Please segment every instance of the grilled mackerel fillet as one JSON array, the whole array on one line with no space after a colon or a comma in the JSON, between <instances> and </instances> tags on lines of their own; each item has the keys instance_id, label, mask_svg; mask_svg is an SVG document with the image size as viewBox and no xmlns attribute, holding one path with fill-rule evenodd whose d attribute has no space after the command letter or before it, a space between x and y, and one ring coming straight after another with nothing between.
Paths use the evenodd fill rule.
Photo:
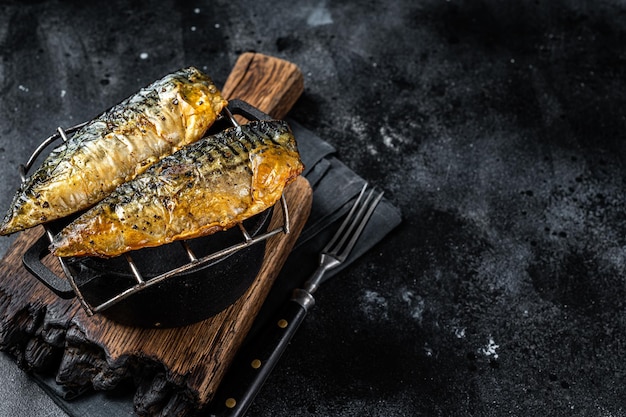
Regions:
<instances>
[{"instance_id":1,"label":"grilled mackerel fillet","mask_svg":"<svg viewBox=\"0 0 626 417\"><path fill-rule=\"evenodd\" d=\"M99 201L109 194L119 185L133 178L159 159L201 138L227 103L209 77L191 66L165 76L107 111L86 125L65 143L53 150L40 167L19 189L0 228L0 235L6 235L83 210Z\"/></svg>"},{"instance_id":2,"label":"grilled mackerel fillet","mask_svg":"<svg viewBox=\"0 0 626 417\"><path fill-rule=\"evenodd\" d=\"M57 256L86 256L113 257L128 251L206 235L227 229L275 204L282 194L284 187L295 179L303 170L295 140L285 121L259 121L229 129L201 140L156 163L133 180L121 185L109 196L71 223L55 237L50 247L52 253Z\"/></svg>"}]
</instances>

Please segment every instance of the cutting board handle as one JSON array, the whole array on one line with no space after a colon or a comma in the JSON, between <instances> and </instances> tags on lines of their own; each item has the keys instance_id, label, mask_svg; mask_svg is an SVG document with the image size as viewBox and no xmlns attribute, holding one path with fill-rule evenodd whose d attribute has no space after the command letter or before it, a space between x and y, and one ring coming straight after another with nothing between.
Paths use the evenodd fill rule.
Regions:
<instances>
[{"instance_id":1,"label":"cutting board handle","mask_svg":"<svg viewBox=\"0 0 626 417\"><path fill-rule=\"evenodd\" d=\"M248 52L240 55L222 89L222 94L228 99L240 99L254 106L273 117L279 119L283 118L293 106L304 90L304 81L302 73L297 65L281 59L258 53Z\"/></svg>"}]
</instances>

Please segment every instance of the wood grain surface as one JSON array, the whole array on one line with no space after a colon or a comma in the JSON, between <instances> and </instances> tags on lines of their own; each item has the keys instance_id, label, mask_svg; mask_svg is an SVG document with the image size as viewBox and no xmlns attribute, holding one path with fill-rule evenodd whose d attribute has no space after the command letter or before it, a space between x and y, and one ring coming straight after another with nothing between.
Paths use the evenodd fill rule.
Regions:
<instances>
[{"instance_id":1,"label":"wood grain surface","mask_svg":"<svg viewBox=\"0 0 626 417\"><path fill-rule=\"evenodd\" d=\"M136 382L135 405L138 415L183 416L204 405L210 400L244 338L305 223L311 206L312 192L307 181L301 177L286 188L285 194L290 212L291 234L279 234L269 239L260 272L247 292L236 302L214 317L188 326L169 329L148 329L120 325L101 315L87 316L76 300L62 300L49 291L25 270L21 262L23 252L42 235L41 227L22 232L16 239L0 263L0 348L15 355L19 364L26 369L43 370L56 367L56 380L72 391L92 386L96 389L111 389L132 376ZM225 97L242 99L274 117L283 117L295 102L303 90L302 75L296 66L288 62L258 54L246 53L239 58L223 89ZM270 228L283 221L280 206L274 213ZM52 268L62 277L60 266L52 261Z\"/></svg>"},{"instance_id":2,"label":"wood grain surface","mask_svg":"<svg viewBox=\"0 0 626 417\"><path fill-rule=\"evenodd\" d=\"M223 87L222 92L225 97L244 100L277 119L283 118L293 106L304 90L303 75L297 66L290 62L255 53L244 53L239 58Z\"/></svg>"}]
</instances>

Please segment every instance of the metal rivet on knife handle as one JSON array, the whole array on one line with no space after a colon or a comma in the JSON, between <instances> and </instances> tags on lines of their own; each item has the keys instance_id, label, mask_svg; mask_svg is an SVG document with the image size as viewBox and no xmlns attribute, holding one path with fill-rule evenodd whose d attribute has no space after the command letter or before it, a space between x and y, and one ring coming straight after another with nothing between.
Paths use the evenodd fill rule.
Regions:
<instances>
[{"instance_id":1,"label":"metal rivet on knife handle","mask_svg":"<svg viewBox=\"0 0 626 417\"><path fill-rule=\"evenodd\" d=\"M233 398L228 398L227 400L226 398L225 405L226 407L231 409L235 407L237 403L237 401Z\"/></svg>"},{"instance_id":2,"label":"metal rivet on knife handle","mask_svg":"<svg viewBox=\"0 0 626 417\"><path fill-rule=\"evenodd\" d=\"M261 367L262 362L258 359L254 359L251 363L251 367L255 369L257 369Z\"/></svg>"},{"instance_id":3,"label":"metal rivet on knife handle","mask_svg":"<svg viewBox=\"0 0 626 417\"><path fill-rule=\"evenodd\" d=\"M277 323L277 325L278 327L283 329L287 327L288 325L288 324L287 320L283 319L280 319Z\"/></svg>"}]
</instances>

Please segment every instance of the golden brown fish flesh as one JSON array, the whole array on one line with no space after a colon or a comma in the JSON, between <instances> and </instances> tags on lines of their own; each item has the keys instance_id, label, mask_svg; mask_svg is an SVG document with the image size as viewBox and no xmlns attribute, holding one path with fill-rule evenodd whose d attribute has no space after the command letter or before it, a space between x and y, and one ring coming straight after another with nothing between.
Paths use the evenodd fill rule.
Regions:
<instances>
[{"instance_id":1,"label":"golden brown fish flesh","mask_svg":"<svg viewBox=\"0 0 626 417\"><path fill-rule=\"evenodd\" d=\"M216 119L227 103L209 77L191 66L165 76L102 114L81 129L65 143L53 150L40 167L19 189L0 228L0 235L6 235L86 209L110 194L117 186L133 178L158 160L201 138Z\"/></svg>"},{"instance_id":2,"label":"golden brown fish flesh","mask_svg":"<svg viewBox=\"0 0 626 417\"><path fill-rule=\"evenodd\" d=\"M121 185L109 196L71 223L56 236L50 248L55 256L86 256L113 257L128 251L206 235L227 229L275 204L282 194L284 187L295 179L303 170L295 139L285 121L259 121L233 128L205 138L161 160L133 180Z\"/></svg>"}]
</instances>

